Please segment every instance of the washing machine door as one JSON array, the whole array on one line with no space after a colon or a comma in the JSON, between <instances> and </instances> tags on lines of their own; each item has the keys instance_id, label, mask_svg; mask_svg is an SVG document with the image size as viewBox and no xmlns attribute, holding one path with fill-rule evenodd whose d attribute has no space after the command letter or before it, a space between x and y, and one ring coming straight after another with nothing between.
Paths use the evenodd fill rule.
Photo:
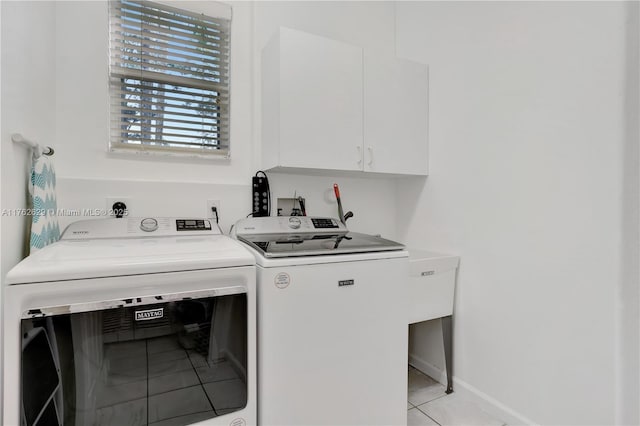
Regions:
<instances>
[{"instance_id":1,"label":"washing machine door","mask_svg":"<svg viewBox=\"0 0 640 426\"><path fill-rule=\"evenodd\" d=\"M230 288L146 297L87 304L30 309L21 320L22 351L21 360L21 421L23 425L131 425L148 424L171 419L171 424L184 425L201 421L242 409L247 403L247 296L245 288Z\"/></svg>"}]
</instances>

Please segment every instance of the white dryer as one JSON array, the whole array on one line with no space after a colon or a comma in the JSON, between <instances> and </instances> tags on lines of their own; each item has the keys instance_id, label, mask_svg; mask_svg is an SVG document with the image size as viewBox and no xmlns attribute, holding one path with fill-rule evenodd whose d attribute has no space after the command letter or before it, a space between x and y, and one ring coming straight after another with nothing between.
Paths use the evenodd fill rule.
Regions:
<instances>
[{"instance_id":1,"label":"white dryer","mask_svg":"<svg viewBox=\"0 0 640 426\"><path fill-rule=\"evenodd\" d=\"M59 241L28 257L8 273L5 296L4 327L5 344L3 393L4 411L3 425L188 425L237 425L256 424L255 259L241 244L221 234L217 226L204 219L142 218L84 220L70 225Z\"/></svg>"},{"instance_id":2,"label":"white dryer","mask_svg":"<svg viewBox=\"0 0 640 426\"><path fill-rule=\"evenodd\" d=\"M408 273L408 253L402 245L379 237L350 232L337 219L304 217L264 217L240 220L235 226L235 236L251 248L257 260L258 334L258 418L260 425L406 425L408 335L405 284Z\"/></svg>"}]
</instances>

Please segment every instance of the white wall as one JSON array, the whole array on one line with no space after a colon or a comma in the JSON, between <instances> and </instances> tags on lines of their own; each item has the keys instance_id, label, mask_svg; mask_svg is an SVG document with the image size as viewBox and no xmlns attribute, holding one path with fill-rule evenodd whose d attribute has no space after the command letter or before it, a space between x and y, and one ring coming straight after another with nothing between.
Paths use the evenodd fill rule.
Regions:
<instances>
[{"instance_id":1,"label":"white wall","mask_svg":"<svg viewBox=\"0 0 640 426\"><path fill-rule=\"evenodd\" d=\"M262 47L278 25L291 24L308 31L324 31L324 35L344 38L353 42L381 43L390 48L393 44L393 18L382 12L390 10L375 3L356 5L344 8L337 3L259 3L255 9L252 2L229 2L233 6L231 76L231 161L184 160L108 153L108 55L108 11L106 2L88 2L58 2L56 6L56 115L57 147L56 162L59 179L59 207L68 208L106 208L106 197L118 196L132 198L130 214L134 216L178 214L200 216L207 214L206 199L220 199L225 231L232 222L250 213L250 178L259 167L260 132L254 126L259 120L260 110L253 107L259 103L258 69L254 68ZM351 224L359 231L383 233L390 237L395 236L395 209L390 201L393 197L394 186L391 180L371 180L352 178L305 179L299 176L272 176L272 190L287 196L296 189L307 197L311 214L336 214L335 200L325 198L325 192L335 180L346 188L352 188L350 198L344 198L356 215ZM181 2L182 6L206 12L206 2ZM379 194L374 200L368 198L371 193ZM81 38L77 37L79 30L85 35ZM66 223L77 218L62 219Z\"/></svg>"},{"instance_id":2,"label":"white wall","mask_svg":"<svg viewBox=\"0 0 640 426\"><path fill-rule=\"evenodd\" d=\"M0 265L0 318L4 318L4 312L3 308L4 300L4 285L1 278L2 273ZM4 331L3 327L0 327L0 365L3 365L4 347L3 340L4 342ZM2 32L0 29L0 90L1 92L2 70L1 50L2 40ZM2 132L2 103L0 99L0 135ZM3 403L0 403L0 422L3 417ZM3 368L0 366L0 383L3 383ZM0 167L2 164L2 146L0 143ZM3 217L0 213L0 236L1 234ZM2 245L0 242L0 264L2 257ZM2 7L0 7L0 24L2 21ZM0 171L0 188L2 188L2 174ZM1 197L0 196L0 212L3 205Z\"/></svg>"},{"instance_id":3,"label":"white wall","mask_svg":"<svg viewBox=\"0 0 640 426\"><path fill-rule=\"evenodd\" d=\"M623 222L623 187L625 130L625 4L603 2L463 2L402 2L397 5L398 55L430 64L430 175L425 182L406 182L398 186L400 237L412 245L461 255L455 310L455 370L457 388L496 402L510 421L532 421L543 424L612 424L615 419L615 298L621 281L622 233L637 230L637 221ZM638 192L637 179L629 190Z\"/></svg>"},{"instance_id":4,"label":"white wall","mask_svg":"<svg viewBox=\"0 0 640 426\"><path fill-rule=\"evenodd\" d=\"M446 386L447 380L445 369L445 361L444 354L443 337L440 318L432 320L411 324L409 328L409 364L413 366Z\"/></svg>"},{"instance_id":5,"label":"white wall","mask_svg":"<svg viewBox=\"0 0 640 426\"><path fill-rule=\"evenodd\" d=\"M58 176L59 207L73 209L107 208L106 197L125 197L131 199L130 212L132 216L159 215L203 216L207 214L206 199L220 200L224 224L230 222L237 211L249 211L249 177L253 169L251 116L252 94L250 85L252 72L251 43L251 3L234 3L233 10L231 67L232 72L231 87L231 160L201 160L109 153L107 149L109 133L108 124L108 3L104 1L85 1L81 2L57 2L55 9L57 24L54 34L57 51L56 60L56 128L57 132L56 161ZM214 5L209 2L181 2L182 7L205 13L215 13ZM62 218L63 225L79 218ZM246 203L242 202L241 192L245 194Z\"/></svg>"},{"instance_id":6,"label":"white wall","mask_svg":"<svg viewBox=\"0 0 640 426\"><path fill-rule=\"evenodd\" d=\"M637 226L640 221L640 190L639 186L640 174L640 78L640 2L627 2L626 51L627 57L625 101L626 110L623 176L623 188L624 206L622 214L623 254L621 261L622 279L616 299L617 323L617 357L616 418L617 424L640 424L640 347L640 231Z\"/></svg>"},{"instance_id":7,"label":"white wall","mask_svg":"<svg viewBox=\"0 0 640 426\"><path fill-rule=\"evenodd\" d=\"M392 2L365 1L361 2L350 1L259 1L255 3L254 20L255 53L258 59L261 50L275 33L279 27L283 26L331 38L366 48L376 48L386 53L392 53L395 48L394 44L395 38L394 7Z\"/></svg>"},{"instance_id":8,"label":"white wall","mask_svg":"<svg viewBox=\"0 0 640 426\"><path fill-rule=\"evenodd\" d=\"M397 235L397 231L395 219L396 209L394 201L395 181L390 179L350 178L331 176L308 176L273 173L269 175L275 210L275 201L278 197L285 198L292 198L295 194L305 197L309 215L334 217L339 217L333 189L333 183L339 183L342 204L345 213L351 210L355 214L347 223L350 230L374 234L381 234L384 238L395 239Z\"/></svg>"},{"instance_id":9,"label":"white wall","mask_svg":"<svg viewBox=\"0 0 640 426\"><path fill-rule=\"evenodd\" d=\"M230 184L248 183L246 177L251 170L251 127L247 125L250 121L251 103L251 38L250 3L234 3L232 32L231 77L231 113L233 117L230 130L232 139L231 160L182 160L108 153L109 120L108 109L108 44L109 40L108 5L106 1L57 2L55 9L57 25L55 29L56 55L56 115L57 147L56 162L60 175L66 178L152 180L194 182L223 181ZM184 2L183 6L206 13L208 2Z\"/></svg>"},{"instance_id":10,"label":"white wall","mask_svg":"<svg viewBox=\"0 0 640 426\"><path fill-rule=\"evenodd\" d=\"M28 151L23 147L11 142L11 133L19 133L28 138L47 145L55 145L55 115L54 111L55 81L55 44L50 36L55 30L54 4L50 2L2 2L2 44L1 48L2 62L1 100L2 106L2 132L1 136L2 164L2 209L27 208L27 187L30 159ZM5 216L2 223L2 276L23 257L27 218Z\"/></svg>"},{"instance_id":11,"label":"white wall","mask_svg":"<svg viewBox=\"0 0 640 426\"><path fill-rule=\"evenodd\" d=\"M53 33L55 22L53 18L54 4L46 2L1 2L0 7L0 41L1 45L0 72L1 97L0 102L0 151L1 185L0 208L5 209L23 209L27 207L27 185L29 169L29 156L26 149L11 142L11 134L18 132L29 138L48 144L55 144L53 102L55 74L53 69L55 50L54 42L49 38L39 36ZM0 302L4 303L4 274L23 258L28 220L23 216L2 216L0 226L1 241L0 294ZM0 350L2 347L2 330L0 330ZM32 30L41 27L42 33ZM2 411L2 403L0 399L0 415ZM0 367L0 379L3 374Z\"/></svg>"}]
</instances>

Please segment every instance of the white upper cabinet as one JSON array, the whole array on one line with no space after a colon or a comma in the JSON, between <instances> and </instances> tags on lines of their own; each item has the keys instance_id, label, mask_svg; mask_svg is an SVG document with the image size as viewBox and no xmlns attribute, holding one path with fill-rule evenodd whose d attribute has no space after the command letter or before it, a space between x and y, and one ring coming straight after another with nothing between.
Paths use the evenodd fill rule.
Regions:
<instances>
[{"instance_id":1,"label":"white upper cabinet","mask_svg":"<svg viewBox=\"0 0 640 426\"><path fill-rule=\"evenodd\" d=\"M282 27L278 35L264 48L262 58L262 102L263 156L265 168L281 167L347 170L362 170L363 118L362 49L352 45Z\"/></svg>"},{"instance_id":2,"label":"white upper cabinet","mask_svg":"<svg viewBox=\"0 0 640 426\"><path fill-rule=\"evenodd\" d=\"M374 51L364 50L364 170L370 172L416 175L427 175L428 171L428 77L426 65L397 58L393 56L386 56Z\"/></svg>"},{"instance_id":3,"label":"white upper cabinet","mask_svg":"<svg viewBox=\"0 0 640 426\"><path fill-rule=\"evenodd\" d=\"M297 171L301 169L350 171L402 175L427 175L427 69L425 65L365 51L360 47L291 29L281 28L263 50L261 67L262 79L262 168Z\"/></svg>"}]
</instances>

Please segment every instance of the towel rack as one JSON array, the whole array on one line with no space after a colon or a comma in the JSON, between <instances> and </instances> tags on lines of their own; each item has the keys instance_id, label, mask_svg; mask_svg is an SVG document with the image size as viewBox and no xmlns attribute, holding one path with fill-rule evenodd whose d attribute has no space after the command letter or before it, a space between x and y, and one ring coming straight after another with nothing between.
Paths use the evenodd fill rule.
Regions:
<instances>
[{"instance_id":1,"label":"towel rack","mask_svg":"<svg viewBox=\"0 0 640 426\"><path fill-rule=\"evenodd\" d=\"M51 156L54 154L54 149L50 147L46 146L42 146L35 142L26 139L20 134L16 133L12 134L11 138L14 143L17 143L31 149L33 152L33 157L37 158L44 154L44 155Z\"/></svg>"}]
</instances>

